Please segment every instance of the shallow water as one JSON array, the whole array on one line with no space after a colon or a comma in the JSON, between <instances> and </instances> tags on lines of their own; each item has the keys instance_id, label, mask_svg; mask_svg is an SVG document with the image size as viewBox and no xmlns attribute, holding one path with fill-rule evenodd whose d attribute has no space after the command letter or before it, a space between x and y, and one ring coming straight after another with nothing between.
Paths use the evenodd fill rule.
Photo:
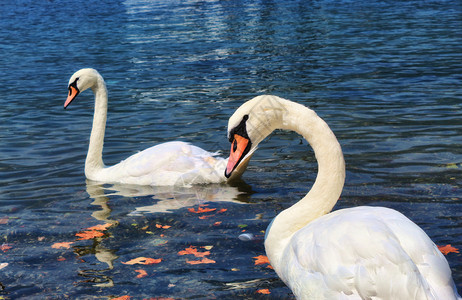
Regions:
<instances>
[{"instance_id":1,"label":"shallow water","mask_svg":"<svg viewBox=\"0 0 462 300\"><path fill-rule=\"evenodd\" d=\"M216 185L187 188L160 188L102 185L85 181L83 171L93 110L92 92L84 92L65 112L63 108L69 76L82 67L95 67L106 79L110 100L104 155L106 165L114 164L131 154L155 144L176 139L191 142L207 150L228 154L227 119L241 103L261 93L274 94L312 107L330 125L342 145L347 165L347 179L342 197L335 209L363 205L385 206L399 210L423 228L437 244L462 248L462 209L460 172L462 167L462 34L461 4L453 1L268 1L253 3L237 1L126 1L75 1L69 3L20 0L0 6L0 61L0 162L1 240L0 263L9 263L0 272L0 295L7 298L107 298L128 295L134 298L169 297L176 299L251 298L292 298L290 291L266 265L254 265L256 255L263 255L263 231L277 212L293 204L308 191L317 170L311 149L295 133L278 131L260 145L243 179L237 186ZM75 235L94 225L112 223L100 238L79 241ZM447 254L458 289L462 291L462 265L460 252ZM179 253L192 245L200 252L211 251L207 257L216 263L194 265L187 262L200 259ZM149 265L129 265L122 263L138 257L161 258L161 263ZM255 235L251 242L238 239L243 232ZM61 242L73 242L68 249L50 247ZM197 213L199 208L209 208L215 211ZM256 292L268 288L268 297ZM141 268L148 275L137 279Z\"/></svg>"}]
</instances>

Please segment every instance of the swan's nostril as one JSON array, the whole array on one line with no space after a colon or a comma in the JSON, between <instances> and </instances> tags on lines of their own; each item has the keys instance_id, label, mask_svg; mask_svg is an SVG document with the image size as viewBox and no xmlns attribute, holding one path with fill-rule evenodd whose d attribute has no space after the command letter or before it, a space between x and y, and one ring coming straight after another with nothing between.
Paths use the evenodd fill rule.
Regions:
<instances>
[{"instance_id":1,"label":"swan's nostril","mask_svg":"<svg viewBox=\"0 0 462 300\"><path fill-rule=\"evenodd\" d=\"M233 151L234 153L237 149L237 142L235 139L233 142Z\"/></svg>"}]
</instances>

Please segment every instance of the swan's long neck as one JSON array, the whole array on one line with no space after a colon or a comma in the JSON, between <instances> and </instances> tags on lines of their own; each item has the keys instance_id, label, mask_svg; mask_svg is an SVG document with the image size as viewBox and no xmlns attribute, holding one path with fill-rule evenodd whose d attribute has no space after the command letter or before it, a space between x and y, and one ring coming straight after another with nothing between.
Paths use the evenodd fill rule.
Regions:
<instances>
[{"instance_id":1,"label":"swan's long neck","mask_svg":"<svg viewBox=\"0 0 462 300\"><path fill-rule=\"evenodd\" d=\"M282 119L280 121L276 120L274 123L279 124L278 128L295 131L300 134L306 139L313 149L318 163L318 173L314 184L306 196L296 203L276 216L268 230L265 242L266 253L269 259L276 271L278 270L277 265L281 257L283 251L293 234L306 225L321 216L330 212L337 201L342 191L345 177L345 165L341 148L334 134L323 120L313 111L302 105L296 103L280 99L283 109L274 117Z\"/></svg>"},{"instance_id":2,"label":"swan's long neck","mask_svg":"<svg viewBox=\"0 0 462 300\"><path fill-rule=\"evenodd\" d=\"M85 171L86 177L91 179L97 171L101 170L104 166L102 155L107 115L107 102L108 102L106 85L102 78L98 78L92 89L95 95L95 105L92 128L90 138L89 147L85 164Z\"/></svg>"}]
</instances>

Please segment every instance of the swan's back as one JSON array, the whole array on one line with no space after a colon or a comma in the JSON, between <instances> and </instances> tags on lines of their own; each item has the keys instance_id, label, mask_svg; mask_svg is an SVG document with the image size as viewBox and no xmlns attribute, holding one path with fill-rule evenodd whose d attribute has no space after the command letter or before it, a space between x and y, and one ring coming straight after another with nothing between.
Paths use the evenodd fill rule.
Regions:
<instances>
[{"instance_id":1,"label":"swan's back","mask_svg":"<svg viewBox=\"0 0 462 300\"><path fill-rule=\"evenodd\" d=\"M282 268L278 274L299 299L446 299L456 299L457 295L449 266L445 258L424 231L400 213L394 210L380 207L358 207L334 212L317 219L294 234L286 248L279 264Z\"/></svg>"},{"instance_id":2,"label":"swan's back","mask_svg":"<svg viewBox=\"0 0 462 300\"><path fill-rule=\"evenodd\" d=\"M176 185L186 185L212 183L219 183L224 181L223 171L226 165L226 160L220 157L216 157L217 153L211 153L188 143L177 141L160 144L137 153L129 157L115 166L104 168L96 177L101 176L105 181L132 184L157 186Z\"/></svg>"}]
</instances>

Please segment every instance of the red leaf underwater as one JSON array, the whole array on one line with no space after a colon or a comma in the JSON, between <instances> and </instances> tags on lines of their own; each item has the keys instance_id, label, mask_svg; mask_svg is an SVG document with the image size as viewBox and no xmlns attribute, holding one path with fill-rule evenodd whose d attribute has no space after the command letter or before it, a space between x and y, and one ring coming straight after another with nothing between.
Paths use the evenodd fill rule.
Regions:
<instances>
[{"instance_id":1,"label":"red leaf underwater","mask_svg":"<svg viewBox=\"0 0 462 300\"><path fill-rule=\"evenodd\" d=\"M448 244L444 246L437 246L440 251L445 255L449 254L450 253L459 253L459 249L454 247L449 244Z\"/></svg>"},{"instance_id":2,"label":"red leaf underwater","mask_svg":"<svg viewBox=\"0 0 462 300\"><path fill-rule=\"evenodd\" d=\"M156 259L143 257L140 257L136 258L126 262L123 262L121 263L130 265L137 264L141 264L145 265L154 264L160 263L162 261L161 257L160 259Z\"/></svg>"}]
</instances>

